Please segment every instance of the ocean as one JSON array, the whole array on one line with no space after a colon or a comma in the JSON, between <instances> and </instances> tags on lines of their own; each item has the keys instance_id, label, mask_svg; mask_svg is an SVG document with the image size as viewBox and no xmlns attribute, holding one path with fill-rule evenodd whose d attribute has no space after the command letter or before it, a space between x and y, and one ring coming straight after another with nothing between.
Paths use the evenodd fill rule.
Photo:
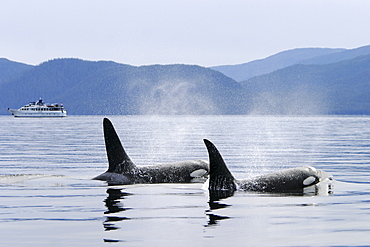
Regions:
<instances>
[{"instance_id":1,"label":"ocean","mask_svg":"<svg viewBox=\"0 0 370 247\"><path fill-rule=\"evenodd\" d=\"M8 116L0 116L0 224L1 246L244 246L370 246L370 116L69 116L65 118L16 118ZM177 161L199 159L208 160L208 155L202 139L209 139L216 145L234 176L239 179L251 177L291 167L310 165L332 174L334 179L331 190L322 185L320 193L296 195L247 192L238 191L233 196L212 202L202 184L148 184L109 186L104 182L90 179L108 169L102 127L103 117L108 117L113 123L126 151L136 165L151 165Z\"/></svg>"}]
</instances>

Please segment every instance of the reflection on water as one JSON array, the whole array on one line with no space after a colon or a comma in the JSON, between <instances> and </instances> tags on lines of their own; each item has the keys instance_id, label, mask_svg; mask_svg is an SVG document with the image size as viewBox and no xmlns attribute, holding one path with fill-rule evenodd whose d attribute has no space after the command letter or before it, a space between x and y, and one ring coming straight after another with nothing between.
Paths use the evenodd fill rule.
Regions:
<instances>
[{"instance_id":1,"label":"reflection on water","mask_svg":"<svg viewBox=\"0 0 370 247\"><path fill-rule=\"evenodd\" d=\"M219 221L232 218L228 216L216 214L217 210L224 209L233 206L230 204L223 203L223 200L232 197L236 193L243 193L247 195L261 196L276 197L302 197L325 196L332 195L334 186L332 185L333 180L330 180L317 184L313 186L307 187L298 191L286 193L260 192L253 192L241 191L237 192L231 191L215 191L209 192L209 209L206 210L206 214L209 218L208 224L205 227L217 225ZM311 204L303 203L297 205L302 206L314 206L318 204ZM288 204L287 204L287 206L293 206Z\"/></svg>"},{"instance_id":2,"label":"reflection on water","mask_svg":"<svg viewBox=\"0 0 370 247\"><path fill-rule=\"evenodd\" d=\"M107 191L108 196L104 201L106 206L108 210L105 212L103 213L106 214L117 213L117 212L129 210L131 208L124 208L120 201L120 200L125 198L126 197L131 195L130 193L122 192L121 189L116 189L108 188Z\"/></svg>"},{"instance_id":3,"label":"reflection on water","mask_svg":"<svg viewBox=\"0 0 370 247\"><path fill-rule=\"evenodd\" d=\"M333 186L331 182L308 187L301 191L292 193L265 193L238 191L221 191L211 192L201 190L201 184L196 191L189 192L187 186L196 186L194 185L179 185L183 188L176 192L176 186L156 184L152 185L147 185L131 186L129 190L140 190L139 193L128 193L119 188L108 188L106 191L107 195L104 201L106 209L104 212L105 218L103 223L104 231L109 232L115 231L118 233L110 238L103 238L104 242L132 242L131 235L136 228L131 228L131 225L143 224L144 221L150 228L150 222L163 220L171 222L191 221L199 217L191 214L193 208L199 208L199 202L204 201L203 211L207 217L202 219L201 224L205 229L211 228L216 229L224 225L220 223L226 221L238 219L238 216L233 214L239 210L247 212L252 208L252 211L259 210L260 207L267 209L278 208L287 208L299 206L310 206L315 207L324 204L299 200L304 202L291 202L297 200L293 198L312 198L318 196L327 196L332 194ZM237 204L241 197L250 202L243 202L241 206ZM139 206L131 205L127 206L127 199L130 199L128 203L139 202ZM198 204L194 203L191 199L192 195L197 197ZM268 201L259 205L255 203L264 200ZM148 203L143 203L142 198L148 199ZM208 232L202 237L209 238ZM288 199L285 201L280 201L284 198ZM121 236L126 236L123 240ZM238 198L235 202L234 197ZM237 209L233 209L236 205Z\"/></svg>"},{"instance_id":4,"label":"reflection on water","mask_svg":"<svg viewBox=\"0 0 370 247\"><path fill-rule=\"evenodd\" d=\"M232 206L224 203L219 202L222 198L226 198L233 195L233 192L227 191L219 191L219 193L209 193L209 203L208 201L209 206L209 210L206 210L206 214L209 218L208 224L205 227L213 225L216 225L218 221L223 220L231 218L227 216L223 216L214 214L214 210L226 208ZM221 192L225 192L220 195ZM226 194L230 194L227 197Z\"/></svg>"},{"instance_id":5,"label":"reflection on water","mask_svg":"<svg viewBox=\"0 0 370 247\"><path fill-rule=\"evenodd\" d=\"M218 221L226 219L227 219L231 218L227 216L223 216L212 214L207 214L209 218L209 220L208 225L204 225L207 227L207 226L216 225Z\"/></svg>"},{"instance_id":6,"label":"reflection on water","mask_svg":"<svg viewBox=\"0 0 370 247\"><path fill-rule=\"evenodd\" d=\"M129 193L123 192L121 191L123 190L119 189L108 188L107 191L108 196L107 197L104 201L107 208L107 211L104 212L104 214L110 214L117 213L128 210L131 208L125 208L122 203L121 200L122 200L126 197L132 195ZM115 226L114 222L117 222L125 220L129 220L130 218L125 217L111 216L107 216L106 219L103 224L105 231L117 230L121 228ZM122 240L104 239L104 242L119 242Z\"/></svg>"},{"instance_id":7,"label":"reflection on water","mask_svg":"<svg viewBox=\"0 0 370 247\"><path fill-rule=\"evenodd\" d=\"M299 195L290 195L238 192L231 195L210 195L197 184L136 185L120 187L108 187L99 181L89 179L106 170L107 164L100 116L71 116L65 119L17 119L0 115L2 126L0 130L0 226L2 246L49 246L56 243L65 246L101 246L103 242L122 242L128 246L203 246L207 247L232 245L251 246L363 246L369 245L370 223L370 154L370 117L335 116L325 117L268 117L229 116L169 117L128 116L111 116L129 154L139 166L191 159L207 159L207 152L201 139L210 139L220 147L226 161L237 179L243 179L289 167L311 165L333 174L334 191L330 186ZM57 126L57 128L45 128L41 126Z\"/></svg>"}]
</instances>

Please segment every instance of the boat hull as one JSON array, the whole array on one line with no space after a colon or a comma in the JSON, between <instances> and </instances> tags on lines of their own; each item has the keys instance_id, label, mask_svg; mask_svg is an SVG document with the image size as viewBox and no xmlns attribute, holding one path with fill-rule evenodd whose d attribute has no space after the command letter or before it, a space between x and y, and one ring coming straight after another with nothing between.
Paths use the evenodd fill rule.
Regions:
<instances>
[{"instance_id":1,"label":"boat hull","mask_svg":"<svg viewBox=\"0 0 370 247\"><path fill-rule=\"evenodd\" d=\"M15 117L65 117L67 116L67 112L65 110L61 111L28 111L16 109L8 109L9 112Z\"/></svg>"}]
</instances>

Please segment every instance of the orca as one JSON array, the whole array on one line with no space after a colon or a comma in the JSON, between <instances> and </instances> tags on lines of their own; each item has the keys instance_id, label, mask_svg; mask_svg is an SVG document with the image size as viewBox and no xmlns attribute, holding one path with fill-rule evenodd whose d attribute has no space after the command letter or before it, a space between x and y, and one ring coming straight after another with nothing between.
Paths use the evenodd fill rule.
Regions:
<instances>
[{"instance_id":1,"label":"orca","mask_svg":"<svg viewBox=\"0 0 370 247\"><path fill-rule=\"evenodd\" d=\"M136 166L131 160L125 151L112 123L108 118L103 118L103 129L107 156L109 165L107 171L92 179L106 181L110 185L146 184L153 183L180 183L203 182L205 181L208 175L209 167L207 162L202 160L184 161L176 162L167 164L147 166Z\"/></svg>"},{"instance_id":2,"label":"orca","mask_svg":"<svg viewBox=\"0 0 370 247\"><path fill-rule=\"evenodd\" d=\"M209 156L209 162L210 170L208 190L212 193L213 192L218 193L222 192L226 195L218 197L229 197L237 190L245 191L264 192L289 193L296 193L294 192L302 193L305 188L312 186L326 179L333 180L330 174L310 166L306 166L286 169L249 179L243 180L236 180L227 167L221 155L213 143L206 139L203 140L207 148Z\"/></svg>"}]
</instances>

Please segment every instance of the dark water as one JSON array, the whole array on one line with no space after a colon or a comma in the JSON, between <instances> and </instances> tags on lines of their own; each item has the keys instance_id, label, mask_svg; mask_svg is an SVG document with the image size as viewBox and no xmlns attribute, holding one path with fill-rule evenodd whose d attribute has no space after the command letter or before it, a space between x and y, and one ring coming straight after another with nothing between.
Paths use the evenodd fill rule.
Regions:
<instances>
[{"instance_id":1,"label":"dark water","mask_svg":"<svg viewBox=\"0 0 370 247\"><path fill-rule=\"evenodd\" d=\"M202 189L202 184L170 184L115 186L109 187L102 182L89 179L107 170L107 164L102 129L102 116L71 116L61 119L26 119L0 116L0 224L1 246L101 246L105 245L132 246L358 246L370 245L370 117L335 116L325 117L253 117L237 116L157 117L135 116L114 116L110 117L128 153L137 165L146 165L192 159L209 159L202 138L208 138L216 144L235 177L240 179L284 168L305 165L311 165L331 173L335 179L333 193L328 193L325 186L317 196L307 195L303 196L281 195L238 192L233 196L219 201L210 201L207 191Z\"/></svg>"}]
</instances>

